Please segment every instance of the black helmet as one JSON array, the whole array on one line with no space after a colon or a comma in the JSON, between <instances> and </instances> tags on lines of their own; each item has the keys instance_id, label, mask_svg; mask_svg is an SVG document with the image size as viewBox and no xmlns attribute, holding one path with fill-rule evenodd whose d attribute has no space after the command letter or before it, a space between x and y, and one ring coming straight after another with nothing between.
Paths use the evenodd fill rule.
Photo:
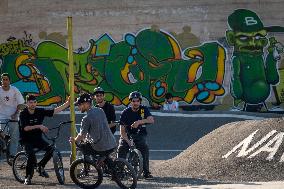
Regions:
<instances>
[{"instance_id":1,"label":"black helmet","mask_svg":"<svg viewBox=\"0 0 284 189\"><path fill-rule=\"evenodd\" d=\"M92 102L92 95L91 95L87 93L84 93L82 94L78 97L76 103L75 101L75 105L78 105L85 102Z\"/></svg>"},{"instance_id":2,"label":"black helmet","mask_svg":"<svg viewBox=\"0 0 284 189\"><path fill-rule=\"evenodd\" d=\"M96 87L94 90L94 95L99 93L104 94L104 92L103 88L99 87Z\"/></svg>"},{"instance_id":3,"label":"black helmet","mask_svg":"<svg viewBox=\"0 0 284 189\"><path fill-rule=\"evenodd\" d=\"M140 98L138 99L142 100L142 96L140 92L136 91L134 91L129 94L129 98L130 102L133 98Z\"/></svg>"}]
</instances>

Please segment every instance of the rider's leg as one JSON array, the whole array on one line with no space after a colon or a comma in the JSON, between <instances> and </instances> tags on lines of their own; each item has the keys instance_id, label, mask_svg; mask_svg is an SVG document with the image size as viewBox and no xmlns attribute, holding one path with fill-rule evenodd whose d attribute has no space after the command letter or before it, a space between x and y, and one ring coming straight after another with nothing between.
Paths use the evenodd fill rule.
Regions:
<instances>
[{"instance_id":1,"label":"rider's leg","mask_svg":"<svg viewBox=\"0 0 284 189\"><path fill-rule=\"evenodd\" d=\"M150 173L149 168L149 148L146 140L146 136L139 136L139 138L135 138L134 142L137 149L141 152L143 159L143 169L144 175Z\"/></svg>"},{"instance_id":2,"label":"rider's leg","mask_svg":"<svg viewBox=\"0 0 284 189\"><path fill-rule=\"evenodd\" d=\"M10 143L10 154L11 156L15 156L18 150L19 142L19 127L18 122L10 122L9 125L9 133L11 138Z\"/></svg>"},{"instance_id":3,"label":"rider's leg","mask_svg":"<svg viewBox=\"0 0 284 189\"><path fill-rule=\"evenodd\" d=\"M40 166L44 168L48 161L52 158L54 149L52 148L54 147L49 146L49 143L43 140L39 140L38 142L37 140L37 144L40 149L44 149L46 151L43 158L42 159L38 164Z\"/></svg>"},{"instance_id":4,"label":"rider's leg","mask_svg":"<svg viewBox=\"0 0 284 189\"><path fill-rule=\"evenodd\" d=\"M127 154L129 150L129 146L125 140L121 139L119 140L119 144L117 152L117 156L118 158L122 158L126 159Z\"/></svg>"},{"instance_id":5,"label":"rider's leg","mask_svg":"<svg viewBox=\"0 0 284 189\"><path fill-rule=\"evenodd\" d=\"M26 169L26 179L28 176L31 180L32 178L34 173L34 169L37 161L36 158L34 150L34 146L31 144L25 144L24 147L25 145L25 150L27 154L28 157Z\"/></svg>"}]
</instances>

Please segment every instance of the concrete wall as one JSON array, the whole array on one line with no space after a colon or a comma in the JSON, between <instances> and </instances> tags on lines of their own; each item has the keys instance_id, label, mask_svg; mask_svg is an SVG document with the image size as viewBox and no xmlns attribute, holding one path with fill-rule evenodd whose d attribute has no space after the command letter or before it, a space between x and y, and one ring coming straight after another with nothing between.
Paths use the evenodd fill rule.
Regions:
<instances>
[{"instance_id":1,"label":"concrete wall","mask_svg":"<svg viewBox=\"0 0 284 189\"><path fill-rule=\"evenodd\" d=\"M279 0L253 0L249 1L239 0L215 0L211 1L207 0L162 0L145 0L141 1L137 0L121 0L123 1L110 0L105 1L97 0L64 1L59 0L2 0L0 3L0 23L1 27L0 36L0 41L3 42L10 36L23 37L24 30L30 33L35 41L39 40L39 32L46 32L47 34L59 32L66 37L66 16L73 16L73 22L74 47L77 48L88 45L88 40L92 38L97 38L106 32L110 34L117 41L121 40L123 35L128 32L137 32L143 28L155 25L169 32L181 33L184 26L190 26L193 32L202 42L210 40L216 40L223 37L227 28L227 16L233 12L236 8L245 8L254 10L258 13L266 25L282 25L284 20L283 5L283 1Z\"/></svg>"},{"instance_id":2,"label":"concrete wall","mask_svg":"<svg viewBox=\"0 0 284 189\"><path fill-rule=\"evenodd\" d=\"M283 25L284 15L282 9L284 2L277 0L254 0L250 1L232 0L214 1L202 0L150 1L126 0L120 1L110 0L106 1L96 0L67 1L57 0L12 0L1 0L0 5L0 43L0 49L1 71L9 71L13 76L14 85L21 88L23 93L36 93L39 97L39 102L44 106L63 102L69 92L68 88L67 43L66 21L68 16L73 16L73 36L75 55L77 81L75 89L77 93L84 91L91 92L95 86L99 85L108 89L107 99L116 105L128 105L127 96L131 90L141 90L150 105L156 106L163 103L165 92L173 92L176 99L187 104L223 104L222 109L226 109L242 102L257 104L268 100L270 107L284 102L284 72L284 64L282 60L272 64L279 70L267 75L279 75L280 81L268 85L269 89L263 97L254 102L249 99L257 99L253 96L248 99L232 96L230 89L232 73L231 55L234 49L227 43L225 33L229 28L227 21L229 15L239 8L244 8L252 10L258 15L265 26L275 25L279 26ZM110 68L102 72L97 66L103 58L106 62L118 61L118 57L122 57L129 61L129 51L119 49L120 54L115 54L104 45L99 46L100 42L107 42L111 47L118 45L120 41L127 42L124 38L125 34L138 38L143 32L148 34L141 38L145 49L137 48L143 60L139 59L138 64L151 62L153 56L159 64L158 68L142 69L143 74L150 73L148 80L144 83L146 75L141 79L141 73L136 74L143 82L132 86L120 79L121 75L108 76L110 72L114 73L124 67ZM216 59L208 61L203 64L203 69L189 70L196 61L189 58L190 52L193 47L204 54L203 58L212 57ZM17 65L28 64L30 69L34 71L36 78L21 77ZM151 47L155 48L164 38L170 41L170 46L162 46L158 53L151 51L146 55L144 50ZM194 79L188 83L188 79L182 76L183 82L176 76L186 69ZM283 33L268 33L267 38L274 36L279 43L284 43ZM171 66L184 63L184 67L163 70L159 67L166 64ZM216 85L219 89L206 88L204 84L209 81ZM268 45L263 48L263 57L267 55ZM206 65L214 68L209 71L205 69ZM249 94L260 93L248 91ZM146 30L152 28L152 33ZM174 80L179 80L175 83L170 82ZM130 44L127 48L134 48ZM161 93L158 88L164 89ZM105 38L100 38L106 33ZM220 54L224 50L224 55ZM261 61L265 62L265 57ZM27 84L27 80L32 82Z\"/></svg>"}]
</instances>

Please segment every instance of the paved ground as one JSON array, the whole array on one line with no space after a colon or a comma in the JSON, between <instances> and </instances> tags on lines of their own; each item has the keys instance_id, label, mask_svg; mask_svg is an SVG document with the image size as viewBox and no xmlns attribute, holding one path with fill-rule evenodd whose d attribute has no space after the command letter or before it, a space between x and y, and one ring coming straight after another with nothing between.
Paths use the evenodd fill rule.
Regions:
<instances>
[{"instance_id":1,"label":"paved ground","mask_svg":"<svg viewBox=\"0 0 284 189\"><path fill-rule=\"evenodd\" d=\"M271 115L262 114L243 116L238 113L234 116L230 111L227 118L223 112L219 118L216 114L203 115L205 114L189 114L169 115L174 117L169 118L167 115L158 113L155 116L156 121L155 125L149 127L149 141L151 149L150 154L150 166L155 177L152 181L139 180L137 188L146 189L180 188L185 189L185 188L212 189L218 188L243 189L258 189L267 188L275 189L284 187L284 182L279 182L251 183L247 182L243 183L224 183L217 181L213 181L191 178L179 178L170 176L159 176L159 172L155 172L155 167L158 167L161 162L173 158L183 150L198 140L198 139L224 124L229 122L247 119L270 117ZM50 163L47 170L50 175L50 179L43 179L36 175L33 180L34 185L28 187L31 188L43 188L47 189L56 188L77 188L72 182L69 176L69 157L64 158L66 170L66 185L63 186L55 184L57 183L56 177ZM0 162L0 189L13 188L27 188L27 187L19 183L14 179L11 168L5 162ZM61 140L57 142L60 150L65 151L65 156L69 153L68 151L70 148L68 142L68 137L69 129L67 126L62 132ZM100 188L107 189L111 189L118 188L116 184L108 179L105 179ZM51 121L51 127L60 121L67 120L69 115L59 115L55 120ZM205 118L209 122L204 122ZM280 115L272 115L277 117ZM173 133L173 128L175 132Z\"/></svg>"}]
</instances>

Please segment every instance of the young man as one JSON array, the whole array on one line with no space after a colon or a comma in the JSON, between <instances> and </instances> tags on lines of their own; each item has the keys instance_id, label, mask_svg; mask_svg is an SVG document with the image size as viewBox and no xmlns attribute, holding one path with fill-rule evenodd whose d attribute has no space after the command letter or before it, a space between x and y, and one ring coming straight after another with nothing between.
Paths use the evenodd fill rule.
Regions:
<instances>
[{"instance_id":1,"label":"young man","mask_svg":"<svg viewBox=\"0 0 284 189\"><path fill-rule=\"evenodd\" d=\"M75 138L71 137L70 138L70 142L74 141L78 143L83 140L87 140L91 142L92 146L92 150L93 149L95 153L105 156L109 154L114 150L116 146L116 142L113 134L108 126L107 119L105 114L101 108L93 107L92 104L92 96L89 94L85 93L81 95L80 95L77 100L75 104L76 105L77 105L79 109L82 113L86 112L87 114L82 118L80 132Z\"/></svg>"},{"instance_id":2,"label":"young man","mask_svg":"<svg viewBox=\"0 0 284 189\"><path fill-rule=\"evenodd\" d=\"M115 132L116 130L116 124L115 126L114 122L116 119L115 110L113 105L108 102L105 101L105 99L104 90L100 87L98 87L94 89L94 98L96 102L96 107L102 108L104 112L106 115L109 127L114 135Z\"/></svg>"},{"instance_id":3,"label":"young man","mask_svg":"<svg viewBox=\"0 0 284 189\"><path fill-rule=\"evenodd\" d=\"M145 124L150 124L154 123L154 119L147 107L141 105L142 97L140 92L135 91L129 94L129 98L131 106L123 110L120 119L120 132L121 136L119 142L118 153L118 157L122 158L126 158L127 153L129 149L129 147L133 145L129 139L129 135L132 135L132 137L136 146L140 151L143 157L143 175L146 180L153 177L149 170L149 149L146 141L147 133Z\"/></svg>"},{"instance_id":4,"label":"young man","mask_svg":"<svg viewBox=\"0 0 284 189\"><path fill-rule=\"evenodd\" d=\"M177 101L173 100L173 97L171 93L166 93L165 98L165 102L163 106L163 110L176 111L180 110L178 108L179 106Z\"/></svg>"},{"instance_id":5,"label":"young man","mask_svg":"<svg viewBox=\"0 0 284 189\"><path fill-rule=\"evenodd\" d=\"M20 114L20 136L21 142L24 146L26 152L28 156L26 171L26 178L24 184L29 185L31 184L31 180L33 176L34 172L34 167L37 161L34 150L36 148L43 149L47 152L52 149L48 148L49 143L45 141L42 137L42 133L47 133L48 129L43 123L45 116L51 117L55 114L60 112L68 107L70 103L69 99L62 105L53 109L49 110L42 108L38 108L36 98L34 95L27 95L26 98L27 107ZM52 153L46 153L43 158L38 164L39 165L38 169L39 175L48 178L48 174L45 172L44 168L47 163L52 157Z\"/></svg>"},{"instance_id":6,"label":"young man","mask_svg":"<svg viewBox=\"0 0 284 189\"><path fill-rule=\"evenodd\" d=\"M18 120L18 115L20 110L24 103L24 99L22 95L19 90L15 87L10 85L10 77L8 73L3 73L1 76L0 98L0 118L1 122L6 122L11 119L12 120ZM16 155L18 149L19 133L18 123L16 122L10 122L9 125L9 133L11 137L10 149L6 149L10 151L11 158Z\"/></svg>"}]
</instances>

